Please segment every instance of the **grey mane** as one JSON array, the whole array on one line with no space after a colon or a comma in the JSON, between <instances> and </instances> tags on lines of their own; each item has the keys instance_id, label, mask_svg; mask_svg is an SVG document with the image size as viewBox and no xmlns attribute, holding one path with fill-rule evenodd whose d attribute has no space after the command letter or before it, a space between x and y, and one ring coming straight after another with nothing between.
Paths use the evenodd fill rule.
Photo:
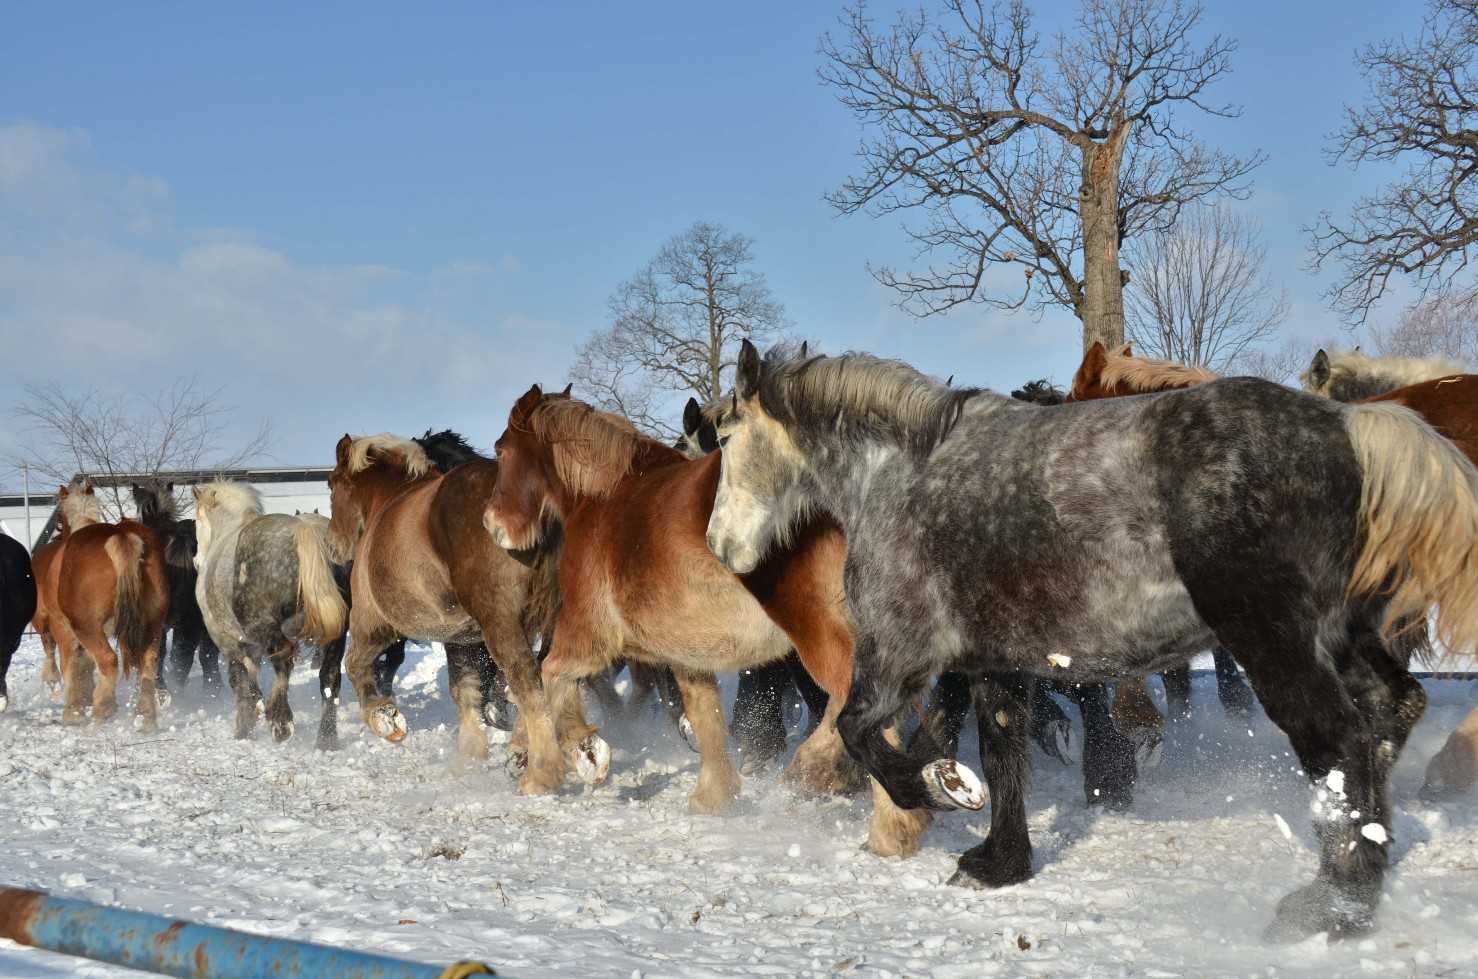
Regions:
<instances>
[{"instance_id":1,"label":"grey mane","mask_svg":"<svg viewBox=\"0 0 1478 979\"><path fill-rule=\"evenodd\" d=\"M956 389L940 384L903 362L854 352L834 357L789 358L785 351L772 350L764 360L759 394L765 411L788 426L804 432L823 431L840 435L843 441L854 444L867 440L893 441L920 458L929 454L955 427L967 402L983 392L978 388Z\"/></svg>"}]
</instances>

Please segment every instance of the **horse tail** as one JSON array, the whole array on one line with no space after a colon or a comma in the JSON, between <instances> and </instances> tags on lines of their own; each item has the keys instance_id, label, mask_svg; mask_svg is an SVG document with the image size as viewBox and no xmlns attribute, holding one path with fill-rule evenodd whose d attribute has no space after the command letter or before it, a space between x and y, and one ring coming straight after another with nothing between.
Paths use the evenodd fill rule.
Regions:
<instances>
[{"instance_id":1,"label":"horse tail","mask_svg":"<svg viewBox=\"0 0 1478 979\"><path fill-rule=\"evenodd\" d=\"M1386 595L1389 599L1382 628L1389 635L1402 629L1424 629L1429 607L1436 605L1435 637L1450 655L1471 651L1478 643L1478 492L1478 469L1454 446L1408 408L1388 403L1350 405L1345 417L1347 429L1363 474L1359 518L1364 537L1348 587L1352 596Z\"/></svg>"},{"instance_id":2,"label":"horse tail","mask_svg":"<svg viewBox=\"0 0 1478 979\"><path fill-rule=\"evenodd\" d=\"M348 609L334 576L326 536L326 521L299 518L293 532L298 560L299 601L303 611L303 623L296 637L318 646L323 646L341 637L346 629Z\"/></svg>"},{"instance_id":3,"label":"horse tail","mask_svg":"<svg viewBox=\"0 0 1478 979\"><path fill-rule=\"evenodd\" d=\"M114 567L116 583L114 623L114 635L120 649L123 673L127 676L142 668L144 656L150 645L157 640L142 607L142 566L146 545L142 537L130 530L112 534L105 543L104 548Z\"/></svg>"}]
</instances>

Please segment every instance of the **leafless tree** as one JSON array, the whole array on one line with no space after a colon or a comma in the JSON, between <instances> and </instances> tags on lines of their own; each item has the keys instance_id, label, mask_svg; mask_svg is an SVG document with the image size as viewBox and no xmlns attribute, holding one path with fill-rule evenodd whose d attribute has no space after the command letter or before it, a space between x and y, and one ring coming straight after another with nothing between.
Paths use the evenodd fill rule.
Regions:
<instances>
[{"instance_id":1,"label":"leafless tree","mask_svg":"<svg viewBox=\"0 0 1478 979\"><path fill-rule=\"evenodd\" d=\"M1366 105L1346 108L1345 124L1331 139L1330 158L1358 167L1367 164L1405 166L1402 176L1372 196L1363 199L1338 223L1326 212L1310 230L1313 269L1335 263L1340 272L1326 294L1332 306L1354 324L1365 322L1373 305L1387 292L1393 276L1409 277L1425 298L1438 294L1470 303L1478 296L1473 280L1465 275L1478 235L1478 78L1478 0L1433 0L1418 39L1381 42L1361 50L1356 59L1371 88Z\"/></svg>"},{"instance_id":2,"label":"leafless tree","mask_svg":"<svg viewBox=\"0 0 1478 979\"><path fill-rule=\"evenodd\" d=\"M1378 354L1407 357L1446 357L1470 365L1478 364L1478 311L1471 302L1458 298L1437 296L1414 304L1406 309L1395 324L1385 329L1372 327L1371 331L1372 343Z\"/></svg>"},{"instance_id":3,"label":"leafless tree","mask_svg":"<svg viewBox=\"0 0 1478 979\"><path fill-rule=\"evenodd\" d=\"M1131 276L1126 291L1126 334L1139 353L1224 372L1271 339L1286 316L1289 307L1286 292L1275 286L1265 269L1266 253L1260 241L1260 228L1255 221L1226 206L1212 205L1187 209L1173 228L1155 230L1125 243L1124 264Z\"/></svg>"},{"instance_id":4,"label":"leafless tree","mask_svg":"<svg viewBox=\"0 0 1478 979\"><path fill-rule=\"evenodd\" d=\"M264 421L253 436L234 451L223 453L221 447L232 410L221 402L219 391L203 390L194 379L180 380L153 399L143 395L106 395L94 390L73 394L54 387L29 386L13 411L23 435L20 448L11 461L17 467L27 464L32 472L63 485L79 472L113 477L173 470L234 468L263 454L271 439L270 425ZM122 515L128 486L114 486L98 493L111 516Z\"/></svg>"},{"instance_id":5,"label":"leafless tree","mask_svg":"<svg viewBox=\"0 0 1478 979\"><path fill-rule=\"evenodd\" d=\"M1235 41L1215 35L1199 46L1190 39L1203 18L1200 4L1179 0L1083 0L1073 26L1045 42L1037 34L1024 1L946 0L938 22L923 12L904 16L886 31L876 29L859 5L844 14L842 38L823 37L821 75L869 133L860 148L861 169L828 198L841 212L921 212L923 220L904 228L930 263L912 270L874 269L875 278L900 293L902 306L918 315L935 314L972 301L1003 309L1067 307L1082 321L1084 345L1122 343L1124 319L1119 245L1139 234L1172 226L1183 206L1224 194L1245 195L1248 175L1261 161L1261 154L1243 158L1207 148L1188 134L1178 113L1193 110L1220 117L1236 117L1238 108L1208 100L1209 88L1229 71Z\"/></svg>"},{"instance_id":6,"label":"leafless tree","mask_svg":"<svg viewBox=\"0 0 1478 979\"><path fill-rule=\"evenodd\" d=\"M1314 352L1321 347L1327 349L1340 345L1332 340L1316 343L1289 337L1276 347L1260 346L1249 350L1229 367L1228 373L1240 375L1260 377L1276 383L1291 385L1296 384L1299 374L1309 367Z\"/></svg>"},{"instance_id":7,"label":"leafless tree","mask_svg":"<svg viewBox=\"0 0 1478 979\"><path fill-rule=\"evenodd\" d=\"M782 305L773 296L763 275L753 269L753 240L712 223L699 222L669 240L647 265L618 287L608 302L611 327L592 336L579 348L569 377L578 390L606 409L622 414L642 429L661 436L677 434L666 402L676 393L691 394L703 402L721 395L744 337L762 345L777 338L789 325Z\"/></svg>"}]
</instances>

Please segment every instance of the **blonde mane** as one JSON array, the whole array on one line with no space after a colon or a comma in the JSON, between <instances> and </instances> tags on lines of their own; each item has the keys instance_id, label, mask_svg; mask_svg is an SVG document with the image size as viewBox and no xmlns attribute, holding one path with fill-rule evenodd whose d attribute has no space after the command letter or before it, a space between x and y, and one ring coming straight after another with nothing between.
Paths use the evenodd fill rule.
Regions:
<instances>
[{"instance_id":1,"label":"blonde mane","mask_svg":"<svg viewBox=\"0 0 1478 979\"><path fill-rule=\"evenodd\" d=\"M561 397L550 397L543 400L530 412L527 421L528 428L536 438L551 445L557 478L576 496L603 497L608 495L619 481L631 472L639 451L652 446L667 447L642 434L626 419L596 409L580 401Z\"/></svg>"},{"instance_id":2,"label":"blonde mane","mask_svg":"<svg viewBox=\"0 0 1478 979\"><path fill-rule=\"evenodd\" d=\"M1306 390L1344 400L1353 397L1365 397L1423 382L1466 372L1466 367L1458 361L1443 357L1423 358L1391 356L1370 356L1358 350L1350 351L1335 348L1325 351L1328 364L1328 378L1322 386L1314 382L1312 366L1300 374L1300 381Z\"/></svg>"},{"instance_id":3,"label":"blonde mane","mask_svg":"<svg viewBox=\"0 0 1478 979\"><path fill-rule=\"evenodd\" d=\"M348 450L347 471L351 475L361 472L377 461L400 467L408 478L418 478L425 475L431 468L431 463L423 448L415 442L390 433L361 437L353 440Z\"/></svg>"},{"instance_id":4,"label":"blonde mane","mask_svg":"<svg viewBox=\"0 0 1478 979\"><path fill-rule=\"evenodd\" d=\"M94 493L88 492L80 485L74 484L68 487L67 495L60 500L58 506L66 520L69 531L75 531L86 526L103 522L102 506Z\"/></svg>"},{"instance_id":5,"label":"blonde mane","mask_svg":"<svg viewBox=\"0 0 1478 979\"><path fill-rule=\"evenodd\" d=\"M198 569L203 567L214 539L222 539L232 530L262 515L263 509L259 492L250 484L218 478L211 482L191 487L195 503L197 550L194 563Z\"/></svg>"},{"instance_id":6,"label":"blonde mane","mask_svg":"<svg viewBox=\"0 0 1478 979\"><path fill-rule=\"evenodd\" d=\"M1163 360L1131 356L1128 352L1129 344L1107 353L1105 365L1100 377L1100 384L1106 388L1122 385L1136 392L1153 392L1190 387L1218 379L1218 375L1206 369Z\"/></svg>"}]
</instances>

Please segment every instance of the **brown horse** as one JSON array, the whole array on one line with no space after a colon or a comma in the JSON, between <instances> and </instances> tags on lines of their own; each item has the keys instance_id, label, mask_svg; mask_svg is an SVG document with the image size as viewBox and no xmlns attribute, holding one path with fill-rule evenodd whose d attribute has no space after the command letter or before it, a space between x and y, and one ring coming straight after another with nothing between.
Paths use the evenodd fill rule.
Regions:
<instances>
[{"instance_id":1,"label":"brown horse","mask_svg":"<svg viewBox=\"0 0 1478 979\"><path fill-rule=\"evenodd\" d=\"M669 446L639 434L628 422L561 394L545 396L536 384L515 404L496 450L503 471L486 509L486 526L501 546L523 549L539 547L558 523L562 550L558 575L561 606L543 673L546 692L557 708L573 697L576 679L600 672L618 657L673 667L699 747L701 772L689 804L699 813L727 811L737 797L741 781L731 762L715 673L751 668L784 657L792 644L807 670L830 697L826 714L787 768L787 779L813 789L835 789L843 780L844 750L834 722L850 690L853 640L842 584L846 542L832 521L810 521L760 567L741 578L724 569L706 545L705 534L718 483L721 451L691 461ZM927 813L899 811L875 786L876 808L868 845L883 856L913 853L928 822Z\"/></svg>"},{"instance_id":2,"label":"brown horse","mask_svg":"<svg viewBox=\"0 0 1478 979\"><path fill-rule=\"evenodd\" d=\"M539 679L529 637L542 628L549 591L530 585L551 575L541 566L532 572L495 544L482 528L482 511L500 473L496 460L474 460L441 475L417 443L389 434L357 438L346 435L337 443L335 468L329 479L332 507L329 541L341 563L352 559L350 634L344 665L358 696L363 718L374 733L396 743L406 736L406 723L391 694L381 693L372 668L376 655L400 637L443 642L447 648L449 683L459 716L458 750L465 758L487 758L477 644L482 641L507 678L528 746L529 763L519 785L525 794L552 793L563 781L566 765ZM572 725L568 748L583 776L602 777L609 750L587 737L591 730Z\"/></svg>"},{"instance_id":3,"label":"brown horse","mask_svg":"<svg viewBox=\"0 0 1478 979\"><path fill-rule=\"evenodd\" d=\"M102 723L117 712L116 693L120 662L109 640L116 638L124 677L137 671L136 725L149 732L157 727L158 698L156 681L160 636L168 614L169 596L163 549L155 534L139 522L125 518L117 524L102 523L93 487L89 484L77 490L60 489L59 504L70 528L52 576L55 586L48 621L60 653L64 690L63 723L80 723L87 690L91 688L94 665L101 677L92 694L94 723ZM76 655L83 648L89 656Z\"/></svg>"},{"instance_id":4,"label":"brown horse","mask_svg":"<svg viewBox=\"0 0 1478 979\"><path fill-rule=\"evenodd\" d=\"M1331 356L1321 349L1301 379L1310 391L1339 399L1342 392L1367 393L1355 403L1387 402L1402 405L1418 413L1471 460L1478 464L1478 375L1445 373L1457 365L1449 361L1376 358L1337 352ZM1218 376L1204 369L1133 356L1128 344L1110 354L1095 343L1074 377L1071 400L1138 394L1188 387L1214 379ZM1430 762L1422 794L1432 799L1466 793L1478 780L1478 710L1474 711L1453 733L1444 747ZM1409 653L1419 656L1425 654L1425 635L1413 630L1402 638ZM1442 375L1382 391L1382 387L1434 373ZM1142 702L1159 718L1146 693ZM1141 703L1137 697L1133 703L1138 717Z\"/></svg>"},{"instance_id":5,"label":"brown horse","mask_svg":"<svg viewBox=\"0 0 1478 979\"><path fill-rule=\"evenodd\" d=\"M61 696L62 678L57 665L57 646L52 627L53 618L56 614L56 593L60 575L61 557L70 528L66 512L61 503L73 490L61 485L57 497L57 536L34 550L31 557L34 577L37 587L37 606L31 622L42 643L44 655L42 665L42 679L55 698ZM92 697L90 689L85 696ZM72 489L80 491L81 485Z\"/></svg>"}]
</instances>

